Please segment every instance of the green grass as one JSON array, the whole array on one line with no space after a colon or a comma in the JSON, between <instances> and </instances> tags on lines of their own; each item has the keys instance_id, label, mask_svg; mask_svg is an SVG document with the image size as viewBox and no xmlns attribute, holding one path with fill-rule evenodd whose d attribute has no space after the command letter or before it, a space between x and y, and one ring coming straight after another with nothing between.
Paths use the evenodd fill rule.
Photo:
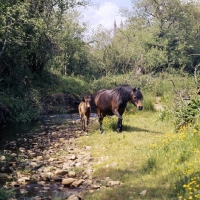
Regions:
<instances>
[{"instance_id":1,"label":"green grass","mask_svg":"<svg viewBox=\"0 0 200 200\"><path fill-rule=\"evenodd\" d=\"M166 132L172 132L172 125L169 123L158 121L158 113L154 112L137 112L133 115L126 112L123 116L124 131L118 135L115 130L117 121L116 116L104 118L103 126L106 134L102 135L99 133L98 126L92 127L92 129L89 133L89 137L80 138L80 145L87 145L91 146L92 155L100 161L95 166L95 171L93 175L99 179L104 180L108 177L113 180L122 182L124 184L117 188L106 188L98 192L92 194L88 194L85 198L87 200L96 200L121 199L125 200L132 199L167 199L170 183L165 181L168 179L161 174L146 169L146 165L148 160L148 156L150 145L154 142L164 137ZM144 190L148 190L146 196L139 195L139 193Z\"/></svg>"},{"instance_id":2,"label":"green grass","mask_svg":"<svg viewBox=\"0 0 200 200\"><path fill-rule=\"evenodd\" d=\"M175 132L172 122L159 120L159 112L135 111L135 113L125 113L123 116L124 131L119 134L115 133L117 120L116 116L104 118L103 125L106 134L101 135L98 129L98 124L91 125L91 129L89 132L89 137L84 137L79 139L79 145L87 145L91 146L91 153L98 161L94 166L94 171L93 176L100 180L102 185L106 185L106 181L108 178L115 181L119 181L123 184L118 187L105 187L99 191L92 193L87 193L84 200L127 200L132 199L137 200L144 199L148 200L152 199L154 200L199 199L200 187L200 174L199 170L200 166L200 148L198 144L200 143L200 135L199 131L190 127L182 127L179 132ZM143 196L138 193L147 190L147 194Z\"/></svg>"}]
</instances>

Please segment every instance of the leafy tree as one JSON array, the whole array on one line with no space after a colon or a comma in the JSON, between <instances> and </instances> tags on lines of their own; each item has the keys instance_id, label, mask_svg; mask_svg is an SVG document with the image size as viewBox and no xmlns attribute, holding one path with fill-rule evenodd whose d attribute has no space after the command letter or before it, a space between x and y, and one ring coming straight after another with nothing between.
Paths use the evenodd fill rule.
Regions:
<instances>
[{"instance_id":1,"label":"leafy tree","mask_svg":"<svg viewBox=\"0 0 200 200\"><path fill-rule=\"evenodd\" d=\"M70 9L87 4L84 0L77 1L75 0L58 0L60 1L52 0L21 0L15 1L11 0L8 0L1 2L0 7L1 14L0 15L0 68L0 89L1 97L0 101L9 108L10 115L13 113L24 113L24 116L21 117L19 121L22 121L33 118L40 113L40 93L34 89L36 83L39 79L40 84L45 81L49 81L46 79L42 80L43 74L48 67L47 64L61 51L57 51L60 49L59 37L62 30L66 14ZM18 122L17 115L13 114L10 119ZM40 79L37 78L41 75Z\"/></svg>"},{"instance_id":2,"label":"leafy tree","mask_svg":"<svg viewBox=\"0 0 200 200\"><path fill-rule=\"evenodd\" d=\"M62 28L61 28L57 38L57 43L59 47L59 49L57 49L56 55L52 61L51 62L51 67L56 69L60 73L64 76L74 75L78 75L87 76L87 75L92 73L90 68L89 53L89 49L90 49L89 45L85 42L84 41L84 34L87 29L86 25L84 24L79 24L80 15L81 14L75 11L70 11L72 12L68 12L65 16L65 19L63 19L63 23Z\"/></svg>"},{"instance_id":3,"label":"leafy tree","mask_svg":"<svg viewBox=\"0 0 200 200\"><path fill-rule=\"evenodd\" d=\"M182 1L178 0L169 0L165 1L157 0L142 0L138 5L138 9L135 13L135 18L140 18L145 19L143 26L149 34L148 40L142 40L146 46L146 64L151 67L161 69L164 67L171 67L180 68L182 67L188 69L192 65L197 62L198 62L198 58L191 57L188 55L193 54L198 52L199 40L195 39L199 36L199 21L198 19L200 16L198 4L194 4L193 2L186 3ZM134 20L133 16L129 21L131 25Z\"/></svg>"}]
</instances>

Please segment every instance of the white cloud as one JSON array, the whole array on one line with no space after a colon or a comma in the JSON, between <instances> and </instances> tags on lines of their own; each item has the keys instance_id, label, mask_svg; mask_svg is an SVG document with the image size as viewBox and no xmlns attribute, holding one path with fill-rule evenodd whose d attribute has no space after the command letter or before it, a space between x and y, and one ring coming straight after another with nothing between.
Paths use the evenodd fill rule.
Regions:
<instances>
[{"instance_id":1,"label":"white cloud","mask_svg":"<svg viewBox=\"0 0 200 200\"><path fill-rule=\"evenodd\" d=\"M101 24L102 25L106 28L109 29L113 29L114 25L114 19L119 27L120 22L125 20L125 18L120 16L119 11L119 7L115 4L111 2L105 2L97 8L98 7L89 7L86 9L82 11L84 17L82 20L82 21L87 22L91 25L92 28L96 28L97 26Z\"/></svg>"}]
</instances>

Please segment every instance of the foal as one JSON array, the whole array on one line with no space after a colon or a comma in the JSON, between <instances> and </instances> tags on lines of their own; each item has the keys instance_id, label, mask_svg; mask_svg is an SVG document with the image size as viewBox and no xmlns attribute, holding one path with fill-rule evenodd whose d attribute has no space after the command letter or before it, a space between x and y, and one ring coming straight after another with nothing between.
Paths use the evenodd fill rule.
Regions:
<instances>
[{"instance_id":1,"label":"foal","mask_svg":"<svg viewBox=\"0 0 200 200\"><path fill-rule=\"evenodd\" d=\"M78 109L81 120L82 130L85 131L86 131L86 129L89 123L89 120L91 112L91 108L90 104L91 100L91 96L84 96L82 99L81 103L79 104Z\"/></svg>"}]
</instances>

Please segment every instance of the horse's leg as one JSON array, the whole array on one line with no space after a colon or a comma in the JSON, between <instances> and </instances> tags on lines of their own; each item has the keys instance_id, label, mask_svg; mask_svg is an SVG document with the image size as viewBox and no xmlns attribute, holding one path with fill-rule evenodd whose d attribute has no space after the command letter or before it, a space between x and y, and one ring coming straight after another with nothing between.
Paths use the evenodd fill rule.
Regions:
<instances>
[{"instance_id":1,"label":"horse's leg","mask_svg":"<svg viewBox=\"0 0 200 200\"><path fill-rule=\"evenodd\" d=\"M113 114L117 116L118 118L122 120L122 117L118 111L117 107L116 109L113 109Z\"/></svg>"},{"instance_id":2,"label":"horse's leg","mask_svg":"<svg viewBox=\"0 0 200 200\"><path fill-rule=\"evenodd\" d=\"M118 118L118 123L117 130L118 134L120 132L122 132L122 119Z\"/></svg>"},{"instance_id":3,"label":"horse's leg","mask_svg":"<svg viewBox=\"0 0 200 200\"><path fill-rule=\"evenodd\" d=\"M102 135L104 131L102 127L102 122L104 117L103 113L101 113L100 109L97 108L98 122L99 120L100 130L100 131Z\"/></svg>"},{"instance_id":4,"label":"horse's leg","mask_svg":"<svg viewBox=\"0 0 200 200\"><path fill-rule=\"evenodd\" d=\"M104 132L103 127L102 129L103 119L104 117L102 112L99 117L100 131L102 135Z\"/></svg>"}]
</instances>

